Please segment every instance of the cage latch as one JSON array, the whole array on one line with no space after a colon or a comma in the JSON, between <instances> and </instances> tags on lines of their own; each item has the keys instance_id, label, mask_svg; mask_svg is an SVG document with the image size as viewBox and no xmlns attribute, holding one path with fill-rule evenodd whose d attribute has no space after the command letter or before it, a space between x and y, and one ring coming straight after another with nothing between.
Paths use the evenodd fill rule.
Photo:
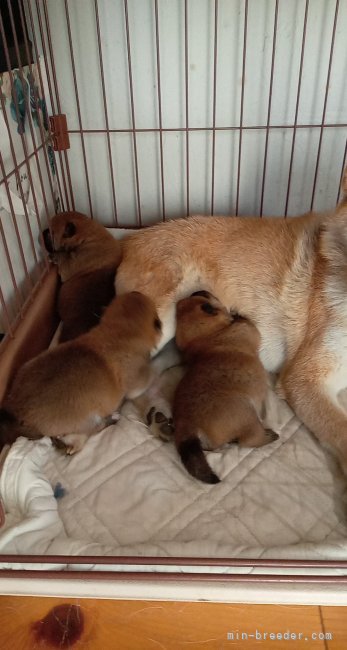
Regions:
<instances>
[{"instance_id":1,"label":"cage latch","mask_svg":"<svg viewBox=\"0 0 347 650\"><path fill-rule=\"evenodd\" d=\"M66 115L64 114L60 114L58 115L50 116L50 126L53 142L53 147L55 151L62 151L70 148L69 135L68 135Z\"/></svg>"}]
</instances>

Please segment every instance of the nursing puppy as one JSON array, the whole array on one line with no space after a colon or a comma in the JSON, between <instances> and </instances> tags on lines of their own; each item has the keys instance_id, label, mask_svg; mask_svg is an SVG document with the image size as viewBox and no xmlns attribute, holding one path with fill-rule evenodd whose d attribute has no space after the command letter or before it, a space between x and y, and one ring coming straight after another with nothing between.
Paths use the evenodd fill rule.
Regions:
<instances>
[{"instance_id":1,"label":"nursing puppy","mask_svg":"<svg viewBox=\"0 0 347 650\"><path fill-rule=\"evenodd\" d=\"M60 336L60 342L70 340L94 327L99 321L104 308L111 302L115 295L114 283L116 270L121 260L121 250L119 242L99 223L78 212L63 212L53 217L50 222L50 230L46 229L42 234L45 247L49 253L51 260L58 266L58 273L62 283L59 291L57 309L61 320L63 324Z\"/></svg>"},{"instance_id":2,"label":"nursing puppy","mask_svg":"<svg viewBox=\"0 0 347 650\"><path fill-rule=\"evenodd\" d=\"M118 294L134 289L145 293L154 300L163 326L162 346L175 335L175 304L181 299L202 288L209 290L227 307L234 309L255 323L261 335L260 358L267 371L280 372L281 390L298 417L323 444L335 450L347 474L347 414L340 401L341 393L347 386L347 177L345 173L342 184L343 200L336 208L325 214L310 214L293 218L197 217L169 221L143 230L122 240L122 261L116 275L116 289ZM155 405L149 402L148 411Z\"/></svg>"},{"instance_id":3,"label":"nursing puppy","mask_svg":"<svg viewBox=\"0 0 347 650\"><path fill-rule=\"evenodd\" d=\"M150 352L159 342L161 325L153 302L141 293L133 292L114 299L104 313L99 324L88 333L45 352L22 366L14 379L10 392L0 410L0 445L11 444L17 437L22 436L35 439L44 436L61 439L67 448L67 453L71 454L81 449L89 436L112 423L112 415L118 408L125 397L134 398L147 388L151 379Z\"/></svg>"},{"instance_id":4,"label":"nursing puppy","mask_svg":"<svg viewBox=\"0 0 347 650\"><path fill-rule=\"evenodd\" d=\"M245 447L260 447L277 439L278 435L264 428L260 420L264 415L267 390L267 376L258 356L260 341L259 332L251 322L236 315L232 315L210 294L204 293L179 301L177 305L177 321L176 342L183 355L187 370L176 391L173 404L173 416L175 443L183 463L190 474L205 483L218 483L219 479L207 463L203 449L212 450L223 447L227 443L236 442Z\"/></svg>"}]
</instances>

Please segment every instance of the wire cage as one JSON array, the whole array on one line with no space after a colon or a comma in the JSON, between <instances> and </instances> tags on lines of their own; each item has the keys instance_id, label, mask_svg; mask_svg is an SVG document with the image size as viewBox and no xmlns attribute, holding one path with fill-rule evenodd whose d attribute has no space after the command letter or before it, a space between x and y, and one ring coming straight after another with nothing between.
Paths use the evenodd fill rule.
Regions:
<instances>
[{"instance_id":1,"label":"wire cage","mask_svg":"<svg viewBox=\"0 0 347 650\"><path fill-rule=\"evenodd\" d=\"M1 190L2 208L1 231L1 331L11 336L27 302L49 267L38 244L38 234L50 214L60 209L78 209L110 226L141 227L158 221L194 213L215 214L292 214L331 207L338 199L340 179L346 156L347 110L345 79L347 61L344 31L347 15L347 3L343 0L294 0L289 3L282 0L177 0L166 2L155 0L19 0L1 2ZM67 119L67 139L60 139L64 126L55 117L64 114Z\"/></svg>"},{"instance_id":2,"label":"wire cage","mask_svg":"<svg viewBox=\"0 0 347 650\"><path fill-rule=\"evenodd\" d=\"M3 336L0 350L16 337L16 331L49 272L49 263L40 244L40 234L50 215L63 209L83 211L109 227L141 228L159 221L192 214L289 215L330 208L337 203L347 149L347 43L345 35L347 0L116 0L0 0L0 80L0 330Z\"/></svg>"}]
</instances>

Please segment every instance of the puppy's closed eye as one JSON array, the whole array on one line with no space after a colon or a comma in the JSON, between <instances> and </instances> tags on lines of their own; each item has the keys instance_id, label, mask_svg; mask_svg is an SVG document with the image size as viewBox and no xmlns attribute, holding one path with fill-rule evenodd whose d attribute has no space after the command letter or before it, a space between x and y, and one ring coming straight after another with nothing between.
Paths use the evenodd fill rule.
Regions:
<instances>
[{"instance_id":1,"label":"puppy's closed eye","mask_svg":"<svg viewBox=\"0 0 347 650\"><path fill-rule=\"evenodd\" d=\"M208 314L212 315L216 315L218 313L218 309L214 307L209 303L203 303L201 306L201 310Z\"/></svg>"},{"instance_id":2,"label":"puppy's closed eye","mask_svg":"<svg viewBox=\"0 0 347 650\"><path fill-rule=\"evenodd\" d=\"M247 321L248 319L240 314L238 312L231 309L230 312L230 316L232 317L232 321L235 322L243 321Z\"/></svg>"},{"instance_id":3,"label":"puppy's closed eye","mask_svg":"<svg viewBox=\"0 0 347 650\"><path fill-rule=\"evenodd\" d=\"M76 227L74 223L72 222L67 222L65 228L63 235L63 238L69 238L75 235L76 233Z\"/></svg>"},{"instance_id":4,"label":"puppy's closed eye","mask_svg":"<svg viewBox=\"0 0 347 650\"><path fill-rule=\"evenodd\" d=\"M154 321L154 326L156 330L161 331L162 328L162 324L159 318L155 318Z\"/></svg>"}]
</instances>

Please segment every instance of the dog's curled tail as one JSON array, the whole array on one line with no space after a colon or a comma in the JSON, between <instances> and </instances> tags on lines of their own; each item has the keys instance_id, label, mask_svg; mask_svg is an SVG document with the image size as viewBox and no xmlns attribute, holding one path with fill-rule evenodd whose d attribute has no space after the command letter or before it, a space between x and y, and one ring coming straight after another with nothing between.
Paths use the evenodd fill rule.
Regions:
<instances>
[{"instance_id":1,"label":"dog's curled tail","mask_svg":"<svg viewBox=\"0 0 347 650\"><path fill-rule=\"evenodd\" d=\"M21 436L30 437L34 437L36 436L31 436L27 428L21 424L13 414L5 408L0 408L0 452L6 444L11 445L17 438Z\"/></svg>"},{"instance_id":2,"label":"dog's curled tail","mask_svg":"<svg viewBox=\"0 0 347 650\"><path fill-rule=\"evenodd\" d=\"M183 464L191 475L201 481L208 484L215 484L220 482L220 480L210 467L207 461L200 441L197 436L190 436L190 437L176 443L177 449Z\"/></svg>"}]
</instances>

